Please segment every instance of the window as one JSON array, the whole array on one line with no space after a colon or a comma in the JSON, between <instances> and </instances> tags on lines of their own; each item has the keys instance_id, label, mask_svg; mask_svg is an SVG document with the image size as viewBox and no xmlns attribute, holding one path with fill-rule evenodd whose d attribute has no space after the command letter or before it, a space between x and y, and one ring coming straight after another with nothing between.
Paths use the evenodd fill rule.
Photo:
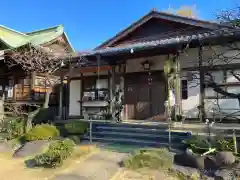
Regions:
<instances>
[{"instance_id":1,"label":"window","mask_svg":"<svg viewBox=\"0 0 240 180\"><path fill-rule=\"evenodd\" d=\"M238 80L240 77L240 71L239 70L235 70L233 71L228 71L227 73L226 82L229 83L233 83L238 82L239 84L239 80Z\"/></svg>"},{"instance_id":2,"label":"window","mask_svg":"<svg viewBox=\"0 0 240 180\"><path fill-rule=\"evenodd\" d=\"M83 96L82 101L94 101L98 100L103 101L107 101L108 99L108 92L109 94L108 87L108 79L103 79L89 78L85 79L87 80L83 80Z\"/></svg>"},{"instance_id":3,"label":"window","mask_svg":"<svg viewBox=\"0 0 240 180\"><path fill-rule=\"evenodd\" d=\"M182 99L188 99L188 81L186 80L181 80L182 88Z\"/></svg>"},{"instance_id":4,"label":"window","mask_svg":"<svg viewBox=\"0 0 240 180\"><path fill-rule=\"evenodd\" d=\"M95 89L96 85L96 83L95 79L91 78L86 78L88 79L84 79L83 82L83 86L84 90L88 90Z\"/></svg>"},{"instance_id":5,"label":"window","mask_svg":"<svg viewBox=\"0 0 240 180\"><path fill-rule=\"evenodd\" d=\"M97 79L96 84L96 88L99 89L107 89L108 87L108 79Z\"/></svg>"}]
</instances>

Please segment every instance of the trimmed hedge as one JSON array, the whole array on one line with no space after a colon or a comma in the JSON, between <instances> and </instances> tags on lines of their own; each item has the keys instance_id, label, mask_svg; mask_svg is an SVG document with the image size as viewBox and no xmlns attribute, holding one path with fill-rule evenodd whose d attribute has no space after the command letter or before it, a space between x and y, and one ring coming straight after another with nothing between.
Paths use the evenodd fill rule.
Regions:
<instances>
[{"instance_id":1,"label":"trimmed hedge","mask_svg":"<svg viewBox=\"0 0 240 180\"><path fill-rule=\"evenodd\" d=\"M75 135L81 135L87 132L88 127L88 123L86 122L72 121L74 122L67 122L67 123L62 125L58 125L59 131L60 129L61 134L66 135L74 134Z\"/></svg>"},{"instance_id":2,"label":"trimmed hedge","mask_svg":"<svg viewBox=\"0 0 240 180\"><path fill-rule=\"evenodd\" d=\"M59 131L55 126L47 124L40 124L42 125L37 125L30 130L26 135L25 133L25 140L27 141L44 140L49 140L54 138L60 135Z\"/></svg>"},{"instance_id":3,"label":"trimmed hedge","mask_svg":"<svg viewBox=\"0 0 240 180\"><path fill-rule=\"evenodd\" d=\"M67 159L73 152L75 144L74 141L73 141L69 139L65 139L63 140L58 140L51 143L53 144L50 144L49 148L46 152L41 155L37 155L34 159L36 166L39 166L51 168L53 167L60 166L66 158Z\"/></svg>"}]
</instances>

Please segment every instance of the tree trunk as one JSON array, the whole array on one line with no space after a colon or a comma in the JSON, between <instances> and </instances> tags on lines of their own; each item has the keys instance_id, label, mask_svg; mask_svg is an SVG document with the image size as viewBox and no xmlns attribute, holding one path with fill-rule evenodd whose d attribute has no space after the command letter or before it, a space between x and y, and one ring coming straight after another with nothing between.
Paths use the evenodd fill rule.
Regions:
<instances>
[{"instance_id":1,"label":"tree trunk","mask_svg":"<svg viewBox=\"0 0 240 180\"><path fill-rule=\"evenodd\" d=\"M32 129L33 123L34 118L35 118L40 111L40 108L36 109L38 110L32 111L24 116L25 124L25 133L26 133L30 130Z\"/></svg>"},{"instance_id":2,"label":"tree trunk","mask_svg":"<svg viewBox=\"0 0 240 180\"><path fill-rule=\"evenodd\" d=\"M48 88L45 94L45 100L43 106L44 109L48 108L50 97L50 93L51 93L50 89L51 91L50 87L49 90ZM46 86L49 82L50 85L51 83L49 79L49 76L47 73L46 78Z\"/></svg>"},{"instance_id":3,"label":"tree trunk","mask_svg":"<svg viewBox=\"0 0 240 180\"><path fill-rule=\"evenodd\" d=\"M43 108L48 108L50 97L50 92L48 89L45 95L45 100L43 106Z\"/></svg>"},{"instance_id":4,"label":"tree trunk","mask_svg":"<svg viewBox=\"0 0 240 180\"><path fill-rule=\"evenodd\" d=\"M28 117L30 116L26 115L24 117L25 127L24 125L25 129L24 127L24 133L27 133L31 128L32 130L32 119Z\"/></svg>"},{"instance_id":5,"label":"tree trunk","mask_svg":"<svg viewBox=\"0 0 240 180\"><path fill-rule=\"evenodd\" d=\"M0 97L0 121L3 122L4 116L4 99L5 101L4 93L2 97Z\"/></svg>"}]
</instances>

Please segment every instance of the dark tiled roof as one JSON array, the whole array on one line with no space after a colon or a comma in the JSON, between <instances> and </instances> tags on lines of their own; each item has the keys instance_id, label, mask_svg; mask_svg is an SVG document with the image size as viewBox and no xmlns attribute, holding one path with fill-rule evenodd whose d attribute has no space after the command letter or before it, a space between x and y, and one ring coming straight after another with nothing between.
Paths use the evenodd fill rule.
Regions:
<instances>
[{"instance_id":1,"label":"dark tiled roof","mask_svg":"<svg viewBox=\"0 0 240 180\"><path fill-rule=\"evenodd\" d=\"M215 38L228 37L235 36L240 37L240 28L236 29L222 29L209 32L203 32L199 33L191 34L176 36L161 38L153 40L144 41L127 44L121 47L111 47L103 49L96 50L89 52L87 56L100 55L111 55L125 52L129 51L130 52L136 50L158 47L166 47L169 45L177 44L182 43L189 43L195 40L201 41L204 40L210 40Z\"/></svg>"},{"instance_id":2,"label":"dark tiled roof","mask_svg":"<svg viewBox=\"0 0 240 180\"><path fill-rule=\"evenodd\" d=\"M201 20L193 18L186 17L178 15L176 15L164 12L160 12L155 9L154 9L141 18L137 21L133 23L129 26L117 34L113 37L103 43L96 48L95 49L105 48L106 46L110 46L115 42L121 39L126 36L137 28L141 26L148 21L153 18L163 19L166 20L179 23L191 25L195 27L201 27L205 29L214 30L221 28L232 28L229 26L224 24L220 24L216 22L213 22Z\"/></svg>"}]
</instances>

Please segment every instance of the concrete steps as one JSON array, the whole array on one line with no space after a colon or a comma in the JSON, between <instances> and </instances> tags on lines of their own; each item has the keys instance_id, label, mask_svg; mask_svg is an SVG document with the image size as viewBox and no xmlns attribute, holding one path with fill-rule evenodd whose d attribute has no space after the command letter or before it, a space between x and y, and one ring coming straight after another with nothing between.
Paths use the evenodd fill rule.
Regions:
<instances>
[{"instance_id":1,"label":"concrete steps","mask_svg":"<svg viewBox=\"0 0 240 180\"><path fill-rule=\"evenodd\" d=\"M92 135L91 133L92 141L94 142L111 143L125 145L134 145L144 147L169 147L169 133L165 126L151 125L128 124L120 123L116 124L112 123L99 123L93 122L92 127ZM185 132L171 132L171 147L177 149L184 149L184 145L182 144L182 140L189 138L191 135L191 133ZM90 140L90 134L89 129L83 138L86 140Z\"/></svg>"}]
</instances>

